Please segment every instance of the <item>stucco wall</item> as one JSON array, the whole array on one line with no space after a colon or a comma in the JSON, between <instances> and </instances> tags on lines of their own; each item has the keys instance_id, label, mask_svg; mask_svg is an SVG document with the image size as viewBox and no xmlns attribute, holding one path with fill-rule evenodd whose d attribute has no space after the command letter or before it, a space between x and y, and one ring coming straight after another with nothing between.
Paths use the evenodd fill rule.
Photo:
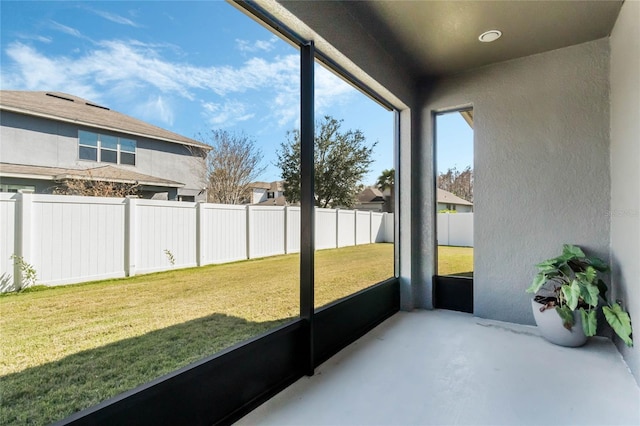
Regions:
<instances>
[{"instance_id":1,"label":"stucco wall","mask_svg":"<svg viewBox=\"0 0 640 426\"><path fill-rule=\"evenodd\" d=\"M500 320L533 324L529 295L524 292L533 277L536 263L559 253L563 243L574 243L606 259L609 249L609 97L608 74L609 56L608 39L587 43L497 64L435 82L423 90L422 130L423 150L420 160L421 194L423 214L417 216L428 218L420 225L423 242L417 255L425 264L418 273L426 299L418 303L430 307L430 266L434 241L427 229L431 226L429 209L434 209L432 159L433 113L472 104L474 111L474 220L475 224L474 313L478 316Z\"/></svg>"},{"instance_id":2,"label":"stucco wall","mask_svg":"<svg viewBox=\"0 0 640 426\"><path fill-rule=\"evenodd\" d=\"M610 65L611 137L611 245L612 285L615 297L622 299L630 313L635 332L636 347L629 349L616 339L619 347L636 380L640 384L640 282L640 35L640 2L626 1L623 5L610 39L611 59Z\"/></svg>"},{"instance_id":3,"label":"stucco wall","mask_svg":"<svg viewBox=\"0 0 640 426\"><path fill-rule=\"evenodd\" d=\"M27 165L68 168L89 168L108 165L111 163L100 163L78 159L78 127L71 124L6 111L2 111L0 131L0 158L2 162ZM186 184L184 189L201 190L204 185L203 174L205 161L198 157L194 157L188 149L182 145L139 137L134 137L137 142L137 151L136 166L118 165L118 167L157 177L171 180ZM82 128L106 134L113 134L112 132Z\"/></svg>"}]
</instances>

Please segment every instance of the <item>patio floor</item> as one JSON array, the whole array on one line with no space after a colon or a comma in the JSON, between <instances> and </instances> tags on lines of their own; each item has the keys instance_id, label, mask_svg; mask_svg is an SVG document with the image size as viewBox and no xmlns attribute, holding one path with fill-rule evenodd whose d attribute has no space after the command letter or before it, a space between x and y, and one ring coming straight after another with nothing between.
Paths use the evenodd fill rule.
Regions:
<instances>
[{"instance_id":1,"label":"patio floor","mask_svg":"<svg viewBox=\"0 0 640 426\"><path fill-rule=\"evenodd\" d=\"M317 368L315 376L303 378L239 421L238 425L508 425L640 425L640 389L614 345L605 338L593 338L583 348L573 349L553 345L540 338L535 327L486 320L453 311L416 311L398 313Z\"/></svg>"}]
</instances>

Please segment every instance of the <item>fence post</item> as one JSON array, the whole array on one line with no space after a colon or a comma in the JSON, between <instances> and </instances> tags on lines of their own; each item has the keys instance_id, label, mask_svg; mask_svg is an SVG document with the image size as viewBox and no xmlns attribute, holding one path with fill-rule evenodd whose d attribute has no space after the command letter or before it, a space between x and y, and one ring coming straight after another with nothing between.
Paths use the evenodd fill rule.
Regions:
<instances>
[{"instance_id":1,"label":"fence post","mask_svg":"<svg viewBox=\"0 0 640 426\"><path fill-rule=\"evenodd\" d=\"M369 244L370 244L376 241L372 241L373 220L373 211L369 211Z\"/></svg>"},{"instance_id":2,"label":"fence post","mask_svg":"<svg viewBox=\"0 0 640 426\"><path fill-rule=\"evenodd\" d=\"M288 233L289 213L288 206L285 206L284 209L284 254L288 254L289 247L288 240Z\"/></svg>"},{"instance_id":3,"label":"fence post","mask_svg":"<svg viewBox=\"0 0 640 426\"><path fill-rule=\"evenodd\" d=\"M251 206L247 204L246 209L246 257L247 259L251 259L251 246L250 248L251 240L251 234L250 236L251 228L250 224L251 220Z\"/></svg>"},{"instance_id":4,"label":"fence post","mask_svg":"<svg viewBox=\"0 0 640 426\"><path fill-rule=\"evenodd\" d=\"M15 255L21 257L25 262L33 264L31 248L32 212L33 193L20 191L17 198L19 207L16 212L19 225L16 230L15 241ZM17 290L22 289L24 283L21 269L18 262L14 261L14 288Z\"/></svg>"},{"instance_id":5,"label":"fence post","mask_svg":"<svg viewBox=\"0 0 640 426\"><path fill-rule=\"evenodd\" d=\"M354 246L357 246L358 244L358 210L356 209L353 210L354 220Z\"/></svg>"},{"instance_id":6,"label":"fence post","mask_svg":"<svg viewBox=\"0 0 640 426\"><path fill-rule=\"evenodd\" d=\"M137 239L137 231L136 226L137 222L136 211L137 199L133 198L126 198L125 205L125 276L136 276Z\"/></svg>"},{"instance_id":7,"label":"fence post","mask_svg":"<svg viewBox=\"0 0 640 426\"><path fill-rule=\"evenodd\" d=\"M196 203L196 258L197 266L203 266L205 261L204 237L203 234L205 230L204 219L204 202L200 201Z\"/></svg>"},{"instance_id":8,"label":"fence post","mask_svg":"<svg viewBox=\"0 0 640 426\"><path fill-rule=\"evenodd\" d=\"M335 230L336 228L335 243L335 248L338 248L339 246L339 221L339 210L340 212L339 208L336 208L336 213L335 217L336 225Z\"/></svg>"}]
</instances>

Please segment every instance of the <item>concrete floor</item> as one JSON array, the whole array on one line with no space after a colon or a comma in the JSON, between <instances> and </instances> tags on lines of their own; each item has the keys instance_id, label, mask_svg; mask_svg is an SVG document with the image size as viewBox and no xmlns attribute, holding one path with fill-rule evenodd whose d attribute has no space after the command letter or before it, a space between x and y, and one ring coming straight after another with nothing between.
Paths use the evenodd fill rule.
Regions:
<instances>
[{"instance_id":1,"label":"concrete floor","mask_svg":"<svg viewBox=\"0 0 640 426\"><path fill-rule=\"evenodd\" d=\"M417 311L397 314L317 368L315 376L303 378L239 421L240 425L640 425L640 389L613 344L605 338L592 338L585 347L574 349L555 346L540 338L535 327L479 319L470 315L448 311Z\"/></svg>"}]
</instances>

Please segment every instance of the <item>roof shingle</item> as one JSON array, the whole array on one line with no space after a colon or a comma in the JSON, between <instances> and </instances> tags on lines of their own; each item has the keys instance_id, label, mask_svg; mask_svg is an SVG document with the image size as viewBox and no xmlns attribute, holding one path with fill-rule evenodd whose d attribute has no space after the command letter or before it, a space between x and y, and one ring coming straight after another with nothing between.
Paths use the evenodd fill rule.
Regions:
<instances>
[{"instance_id":1,"label":"roof shingle","mask_svg":"<svg viewBox=\"0 0 640 426\"><path fill-rule=\"evenodd\" d=\"M0 110L5 110L23 114L39 116L55 120L69 122L76 124L139 136L210 150L210 146L198 141L161 128L99 105L94 102L75 96L63 93L38 91L13 91L1 90L0 95Z\"/></svg>"}]
</instances>

